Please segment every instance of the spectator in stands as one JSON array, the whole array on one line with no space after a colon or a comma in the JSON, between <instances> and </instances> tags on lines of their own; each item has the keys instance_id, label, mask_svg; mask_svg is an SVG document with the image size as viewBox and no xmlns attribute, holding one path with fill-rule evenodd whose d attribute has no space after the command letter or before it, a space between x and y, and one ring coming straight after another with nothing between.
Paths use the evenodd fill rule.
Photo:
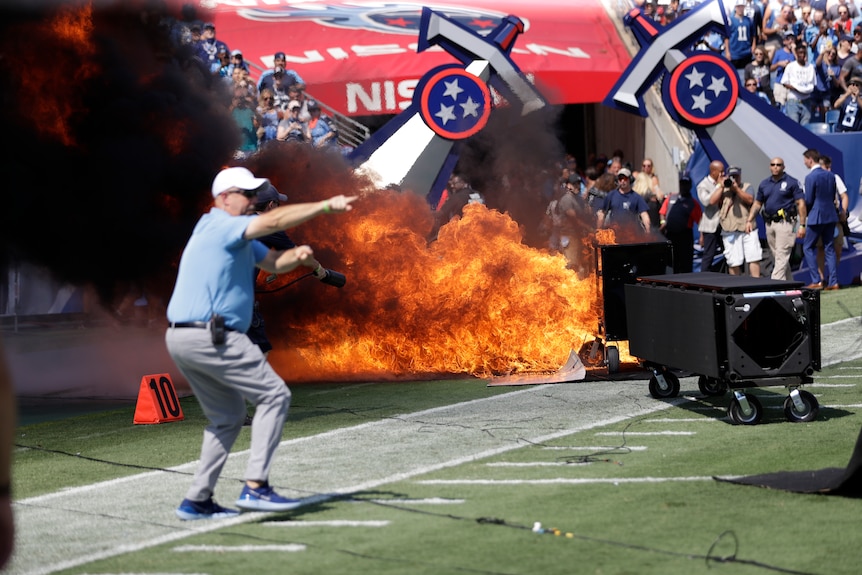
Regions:
<instances>
[{"instance_id":1,"label":"spectator in stands","mask_svg":"<svg viewBox=\"0 0 862 575\"><path fill-rule=\"evenodd\" d=\"M719 225L720 217L720 211L723 189L723 182L726 176L724 172L724 164L718 160L714 160L709 165L709 173L698 184L696 188L697 197L703 208L703 212L699 224L699 228L703 250L701 268L701 272L709 272L721 241Z\"/></svg>"},{"instance_id":2,"label":"spectator in stands","mask_svg":"<svg viewBox=\"0 0 862 575\"><path fill-rule=\"evenodd\" d=\"M720 54L724 52L725 39L721 34L714 30L709 30L696 44L694 49L701 51L708 51L716 54Z\"/></svg>"},{"instance_id":3,"label":"spectator in stands","mask_svg":"<svg viewBox=\"0 0 862 575\"><path fill-rule=\"evenodd\" d=\"M649 207L641 196L632 190L633 178L628 168L621 168L616 175L617 188L611 191L604 199L603 205L596 215L597 221L597 228L626 226L630 222L638 221L645 231L649 231L651 226L649 214Z\"/></svg>"},{"instance_id":4,"label":"spectator in stands","mask_svg":"<svg viewBox=\"0 0 862 575\"><path fill-rule=\"evenodd\" d=\"M583 197L586 201L590 187L591 188L595 185L599 175L596 170L594 166L589 166L584 170L583 179Z\"/></svg>"},{"instance_id":5,"label":"spectator in stands","mask_svg":"<svg viewBox=\"0 0 862 575\"><path fill-rule=\"evenodd\" d=\"M660 224L660 219L659 212L661 205L661 200L653 193L652 186L652 179L648 174L642 171L633 176L632 190L643 198L648 207L648 215L650 222L650 227L657 230Z\"/></svg>"},{"instance_id":6,"label":"spectator in stands","mask_svg":"<svg viewBox=\"0 0 862 575\"><path fill-rule=\"evenodd\" d=\"M691 273L693 269L694 242L693 227L701 218L702 210L697 200L692 197L692 182L690 177L682 176L679 180L679 192L675 194L670 194L666 197L660 210L660 229L666 236L671 243L673 258L673 273Z\"/></svg>"},{"instance_id":7,"label":"spectator in stands","mask_svg":"<svg viewBox=\"0 0 862 575\"><path fill-rule=\"evenodd\" d=\"M192 46L196 48L201 39L202 31L202 27L198 24L192 24L189 29L190 33L190 42Z\"/></svg>"},{"instance_id":8,"label":"spectator in stands","mask_svg":"<svg viewBox=\"0 0 862 575\"><path fill-rule=\"evenodd\" d=\"M648 157L642 161L641 172L633 171L633 176L638 177L640 173L644 173L649 179L651 192L658 197L660 202L664 200L664 194L661 192L659 178L655 171L654 163L652 159Z\"/></svg>"},{"instance_id":9,"label":"spectator in stands","mask_svg":"<svg viewBox=\"0 0 862 575\"><path fill-rule=\"evenodd\" d=\"M253 101L257 99L257 94L254 82L250 80L248 73L242 67L235 67L232 71L231 79L232 81L232 88L242 88L248 96Z\"/></svg>"},{"instance_id":10,"label":"spectator in stands","mask_svg":"<svg viewBox=\"0 0 862 575\"><path fill-rule=\"evenodd\" d=\"M796 39L792 32L788 32L784 36L783 40L784 44L782 48L774 52L770 66L773 97L773 101L780 107L785 105L787 97L787 90L781 82L785 67L795 60L795 53Z\"/></svg>"},{"instance_id":11,"label":"spectator in stands","mask_svg":"<svg viewBox=\"0 0 862 575\"><path fill-rule=\"evenodd\" d=\"M289 95L289 89L292 84L288 76L286 75L283 67L279 66L274 69L272 74L258 83L259 89L269 89L274 94L275 100L275 105L285 110L291 99Z\"/></svg>"},{"instance_id":12,"label":"spectator in stands","mask_svg":"<svg viewBox=\"0 0 862 575\"><path fill-rule=\"evenodd\" d=\"M798 38L804 36L807 30L811 27L813 22L812 9L806 0L800 0L799 4L795 13L797 21L797 27L795 31Z\"/></svg>"},{"instance_id":13,"label":"spectator in stands","mask_svg":"<svg viewBox=\"0 0 862 575\"><path fill-rule=\"evenodd\" d=\"M594 216L597 216L598 211L603 207L605 197L615 188L615 178L613 174L606 172L597 177L593 186L586 190L586 202L592 211Z\"/></svg>"},{"instance_id":14,"label":"spectator in stands","mask_svg":"<svg viewBox=\"0 0 862 575\"><path fill-rule=\"evenodd\" d=\"M298 116L300 108L300 103L296 101L292 101L288 104L286 117L280 121L277 129L276 140L284 142L306 142L306 133L304 124L298 120Z\"/></svg>"},{"instance_id":15,"label":"spectator in stands","mask_svg":"<svg viewBox=\"0 0 862 575\"><path fill-rule=\"evenodd\" d=\"M300 84L304 90L305 85L304 81L295 70L288 70L286 64L286 56L284 52L275 52L273 59L273 68L267 70L262 73L259 79L258 86L259 91L263 86L265 81L269 82L268 78L272 76L279 67L286 76L286 85Z\"/></svg>"},{"instance_id":16,"label":"spectator in stands","mask_svg":"<svg viewBox=\"0 0 862 575\"><path fill-rule=\"evenodd\" d=\"M852 0L836 0L834 3L830 2L825 14L828 16L829 20L834 21L840 19L842 11L848 12L851 19L855 19L861 16L858 8Z\"/></svg>"},{"instance_id":17,"label":"spectator in stands","mask_svg":"<svg viewBox=\"0 0 862 575\"><path fill-rule=\"evenodd\" d=\"M323 148L334 149L337 145L337 133L331 125L329 118L323 116L320 104L313 100L307 100L307 108L311 117L305 124L306 128L306 140L310 142L315 148Z\"/></svg>"},{"instance_id":18,"label":"spectator in stands","mask_svg":"<svg viewBox=\"0 0 862 575\"><path fill-rule=\"evenodd\" d=\"M853 38L849 36L842 36L838 41L836 53L837 63L839 66L839 74L840 72L840 67L850 58L854 56L853 45Z\"/></svg>"},{"instance_id":19,"label":"spectator in stands","mask_svg":"<svg viewBox=\"0 0 862 575\"><path fill-rule=\"evenodd\" d=\"M839 37L846 35L852 35L854 24L851 18L848 5L838 5L837 10L838 17L831 19L833 27Z\"/></svg>"},{"instance_id":20,"label":"spectator in stands","mask_svg":"<svg viewBox=\"0 0 862 575\"><path fill-rule=\"evenodd\" d=\"M783 5L779 4L776 10L776 5L770 3L767 7L764 13L763 40L768 49L775 51L779 49L783 42L783 38L789 33L795 37L794 27L795 21L795 17L792 6L788 4Z\"/></svg>"},{"instance_id":21,"label":"spectator in stands","mask_svg":"<svg viewBox=\"0 0 862 575\"><path fill-rule=\"evenodd\" d=\"M252 153L257 150L258 144L257 129L260 125L260 119L257 114L253 99L248 93L246 88L239 86L235 86L230 110L232 116L239 130L241 137L240 144L235 155L236 159L241 159L245 158Z\"/></svg>"},{"instance_id":22,"label":"spectator in stands","mask_svg":"<svg viewBox=\"0 0 862 575\"><path fill-rule=\"evenodd\" d=\"M824 12L821 10L817 10L812 7L807 8L810 12L810 18L806 20L806 24L803 29L802 36L803 41L813 49L816 49L816 40L821 31L821 26L824 21Z\"/></svg>"},{"instance_id":23,"label":"spectator in stands","mask_svg":"<svg viewBox=\"0 0 862 575\"><path fill-rule=\"evenodd\" d=\"M656 13L656 7L652 0L649 0L643 3L642 8L643 15L648 19L652 21L658 21Z\"/></svg>"},{"instance_id":24,"label":"spectator in stands","mask_svg":"<svg viewBox=\"0 0 862 575\"><path fill-rule=\"evenodd\" d=\"M673 22L679 15L679 7L680 3L679 0L671 0L668 4L664 9L664 19L666 24Z\"/></svg>"},{"instance_id":25,"label":"spectator in stands","mask_svg":"<svg viewBox=\"0 0 862 575\"><path fill-rule=\"evenodd\" d=\"M759 98L765 102L766 104L771 105L769 98L764 92L760 91L757 81L753 79L746 79L744 85L745 89L754 94Z\"/></svg>"},{"instance_id":26,"label":"spectator in stands","mask_svg":"<svg viewBox=\"0 0 862 575\"><path fill-rule=\"evenodd\" d=\"M298 101L301 105L298 118L302 122L307 122L311 117L308 108L308 99L304 91L304 84L293 84L287 88L288 97L292 100Z\"/></svg>"},{"instance_id":27,"label":"spectator in stands","mask_svg":"<svg viewBox=\"0 0 862 575\"><path fill-rule=\"evenodd\" d=\"M234 68L241 68L248 74L250 74L250 70L247 62L245 62L242 52L238 49L234 49L231 53L230 56L229 73L232 75Z\"/></svg>"},{"instance_id":28,"label":"spectator in stands","mask_svg":"<svg viewBox=\"0 0 862 575\"><path fill-rule=\"evenodd\" d=\"M815 104L827 110L832 108L832 103L841 95L842 91L838 79L840 75L841 67L838 61L838 52L834 46L827 44L825 49L817 58L815 65L817 80L814 95Z\"/></svg>"},{"instance_id":29,"label":"spectator in stands","mask_svg":"<svg viewBox=\"0 0 862 575\"><path fill-rule=\"evenodd\" d=\"M848 84L848 80L854 76L862 76L862 49L857 51L856 55L850 58L843 64L839 77L838 82L842 89L846 91Z\"/></svg>"},{"instance_id":30,"label":"spectator in stands","mask_svg":"<svg viewBox=\"0 0 862 575\"><path fill-rule=\"evenodd\" d=\"M785 67L781 80L782 85L787 89L787 100L785 106L785 115L800 124L805 125L810 122L812 110L812 95L814 91L816 80L816 72L814 66L808 62L808 48L802 43L796 45L796 60Z\"/></svg>"},{"instance_id":31,"label":"spectator in stands","mask_svg":"<svg viewBox=\"0 0 862 575\"><path fill-rule=\"evenodd\" d=\"M750 63L757 38L754 23L744 12L746 4L745 0L735 0L734 9L728 20L728 35L725 41L725 56L738 71L742 71Z\"/></svg>"},{"instance_id":32,"label":"spectator in stands","mask_svg":"<svg viewBox=\"0 0 862 575\"><path fill-rule=\"evenodd\" d=\"M265 88L260 94L258 104L257 113L260 118L260 124L257 131L258 135L259 144L275 139L279 122L284 118L284 112L275 106L275 99L273 94L270 90Z\"/></svg>"},{"instance_id":33,"label":"spectator in stands","mask_svg":"<svg viewBox=\"0 0 862 575\"><path fill-rule=\"evenodd\" d=\"M824 19L820 23L818 33L814 38L813 43L809 44L809 60L812 61L824 50L826 45L830 43L834 46L838 44L839 38L833 27L830 26L828 21Z\"/></svg>"},{"instance_id":34,"label":"spectator in stands","mask_svg":"<svg viewBox=\"0 0 862 575\"><path fill-rule=\"evenodd\" d=\"M840 109L840 116L835 128L837 132L855 132L862 131L862 97L859 92L862 91L862 74L852 76L848 83L847 88L843 94L834 102L834 108Z\"/></svg>"},{"instance_id":35,"label":"spectator in stands","mask_svg":"<svg viewBox=\"0 0 862 575\"><path fill-rule=\"evenodd\" d=\"M622 163L622 157L615 155L607 162L607 171L613 175L616 176L619 171L623 166Z\"/></svg>"},{"instance_id":36,"label":"spectator in stands","mask_svg":"<svg viewBox=\"0 0 862 575\"><path fill-rule=\"evenodd\" d=\"M201 34L201 39L197 45L197 56L212 73L216 74L220 68L221 64L218 58L218 53L222 48L229 53L228 45L221 41L216 39L215 30L215 25L210 22L204 24Z\"/></svg>"},{"instance_id":37,"label":"spectator in stands","mask_svg":"<svg viewBox=\"0 0 862 575\"><path fill-rule=\"evenodd\" d=\"M217 53L218 65L218 69L216 73L219 77L224 78L230 83L232 76L231 60L230 55L224 47L219 48Z\"/></svg>"},{"instance_id":38,"label":"spectator in stands","mask_svg":"<svg viewBox=\"0 0 862 575\"><path fill-rule=\"evenodd\" d=\"M772 103L772 90L770 74L770 66L766 59L766 53L763 45L757 45L754 50L752 62L746 65L743 76L746 88L749 81L753 80L755 84L755 89L758 93L763 94L768 102Z\"/></svg>"}]
</instances>

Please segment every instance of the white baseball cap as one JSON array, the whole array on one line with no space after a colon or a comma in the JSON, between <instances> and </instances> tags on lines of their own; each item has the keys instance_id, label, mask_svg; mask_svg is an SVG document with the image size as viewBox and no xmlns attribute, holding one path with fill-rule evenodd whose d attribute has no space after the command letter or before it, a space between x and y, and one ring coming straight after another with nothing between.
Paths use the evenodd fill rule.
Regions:
<instances>
[{"instance_id":1,"label":"white baseball cap","mask_svg":"<svg viewBox=\"0 0 862 575\"><path fill-rule=\"evenodd\" d=\"M224 169L217 174L212 183L212 194L214 198L227 191L233 188L237 188L248 191L256 190L270 184L270 181L266 178L256 178L251 171L243 167L234 167Z\"/></svg>"}]
</instances>

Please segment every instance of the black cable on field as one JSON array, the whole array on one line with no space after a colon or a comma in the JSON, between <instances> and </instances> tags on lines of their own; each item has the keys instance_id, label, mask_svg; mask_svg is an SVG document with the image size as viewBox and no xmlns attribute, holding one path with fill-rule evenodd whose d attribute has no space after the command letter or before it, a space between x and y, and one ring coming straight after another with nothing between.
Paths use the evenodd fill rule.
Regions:
<instances>
[{"instance_id":1,"label":"black cable on field","mask_svg":"<svg viewBox=\"0 0 862 575\"><path fill-rule=\"evenodd\" d=\"M26 449L48 453L67 456L97 463L120 467L150 471L158 471L182 475L193 476L193 472L187 472L161 467L147 466L138 464L124 463L97 458L87 456L80 453L73 453L61 450L51 449L34 445L27 445L15 443L16 448Z\"/></svg>"},{"instance_id":2,"label":"black cable on field","mask_svg":"<svg viewBox=\"0 0 862 575\"><path fill-rule=\"evenodd\" d=\"M460 516L449 513L440 513L423 509L417 509L383 501L364 499L345 495L344 500L367 503L417 514L461 521L471 521L485 525L491 525L527 531L536 536L550 535L559 537L563 540L572 539L601 544L637 551L649 552L673 557L697 560L704 559L709 567L710 562L728 564L738 564L756 567L771 571L793 575L817 575L813 573L784 568L755 560L741 559L737 557L739 544L735 534L731 531L724 531L710 547L706 554L685 553L577 534L556 529L545 530L540 534L534 532L532 527L520 524L512 523L500 518L481 517L477 518ZM725 536L732 536L734 543L734 553L730 556L718 556L712 554L715 547Z\"/></svg>"}]
</instances>

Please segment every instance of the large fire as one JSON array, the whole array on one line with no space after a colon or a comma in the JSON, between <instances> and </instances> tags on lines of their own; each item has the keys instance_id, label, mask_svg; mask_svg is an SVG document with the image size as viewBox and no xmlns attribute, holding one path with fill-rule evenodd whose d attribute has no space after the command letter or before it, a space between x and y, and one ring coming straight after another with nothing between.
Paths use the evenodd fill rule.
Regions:
<instances>
[{"instance_id":1,"label":"large fire","mask_svg":"<svg viewBox=\"0 0 862 575\"><path fill-rule=\"evenodd\" d=\"M412 194L378 192L365 197L354 211L337 222L331 235L315 233L309 241L318 251L338 253L343 259L348 282L340 291L317 284L290 302L264 301L265 312L282 318L268 324L276 344L270 360L287 379L352 378L450 373L486 376L514 373L554 371L563 365L572 349L577 349L597 332L598 312L595 277L582 278L567 268L564 257L523 245L519 225L506 215L481 205L467 205L462 216L443 226L436 241L428 244L424 236L433 222L426 201ZM291 318L290 307L304 306L311 296L314 313Z\"/></svg>"}]
</instances>

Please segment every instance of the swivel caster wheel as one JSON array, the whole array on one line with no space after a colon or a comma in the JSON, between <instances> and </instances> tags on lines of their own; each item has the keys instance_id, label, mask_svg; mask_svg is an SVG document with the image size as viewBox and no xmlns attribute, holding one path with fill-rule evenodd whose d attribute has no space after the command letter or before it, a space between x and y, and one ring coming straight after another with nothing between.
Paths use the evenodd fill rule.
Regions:
<instances>
[{"instance_id":1,"label":"swivel caster wheel","mask_svg":"<svg viewBox=\"0 0 862 575\"><path fill-rule=\"evenodd\" d=\"M679 394L680 388L680 383L678 377L668 370L655 370L649 381L649 391L651 396L657 399L662 399L675 397Z\"/></svg>"},{"instance_id":2,"label":"swivel caster wheel","mask_svg":"<svg viewBox=\"0 0 862 575\"><path fill-rule=\"evenodd\" d=\"M819 403L815 396L808 391L793 389L784 401L783 407L786 419L791 422L809 422L815 420L819 412Z\"/></svg>"},{"instance_id":3,"label":"swivel caster wheel","mask_svg":"<svg viewBox=\"0 0 862 575\"><path fill-rule=\"evenodd\" d=\"M606 354L607 368L609 373L616 373L619 371L620 363L620 358L619 349L615 346L607 346L605 352L606 350Z\"/></svg>"},{"instance_id":4,"label":"swivel caster wheel","mask_svg":"<svg viewBox=\"0 0 862 575\"><path fill-rule=\"evenodd\" d=\"M734 397L731 401L728 410L729 415L732 421L737 424L748 425L755 425L760 422L763 414L763 408L760 402L755 396L746 394L741 392L734 392Z\"/></svg>"},{"instance_id":5,"label":"swivel caster wheel","mask_svg":"<svg viewBox=\"0 0 862 575\"><path fill-rule=\"evenodd\" d=\"M726 384L720 380L702 375L698 378L698 387L703 395L708 396L719 397L725 395L727 388Z\"/></svg>"}]
</instances>

